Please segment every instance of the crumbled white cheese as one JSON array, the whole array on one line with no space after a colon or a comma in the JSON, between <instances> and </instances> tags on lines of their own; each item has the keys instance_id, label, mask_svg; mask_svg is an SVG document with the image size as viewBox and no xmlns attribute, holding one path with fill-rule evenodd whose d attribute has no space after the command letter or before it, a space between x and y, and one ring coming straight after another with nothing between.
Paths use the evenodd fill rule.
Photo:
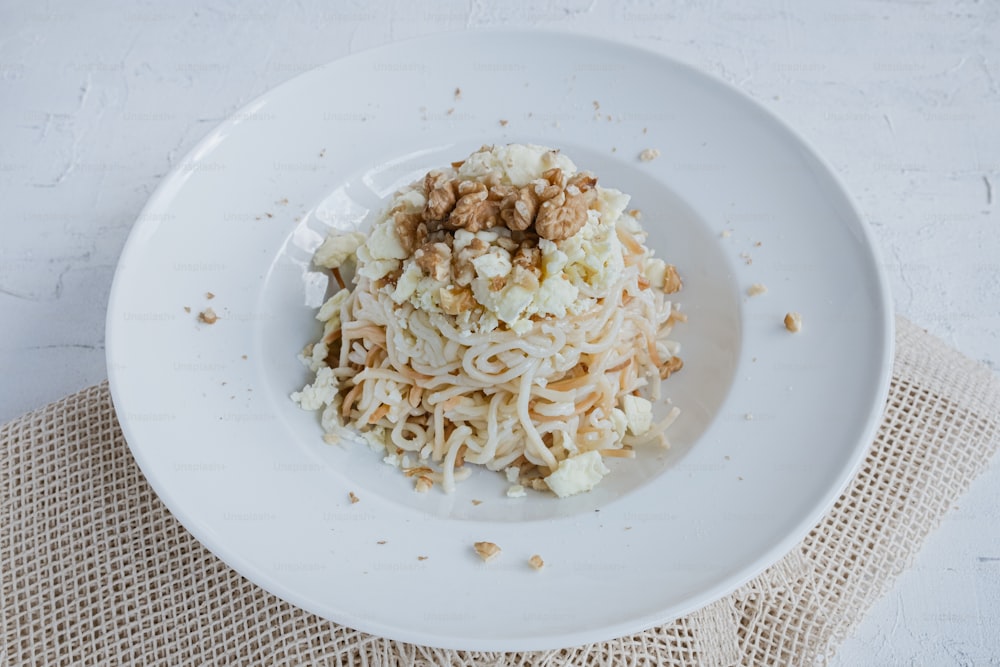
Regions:
<instances>
[{"instance_id":1,"label":"crumbled white cheese","mask_svg":"<svg viewBox=\"0 0 1000 667\"><path fill-rule=\"evenodd\" d=\"M627 395L622 398L622 407L626 418L628 430L635 435L641 435L648 431L652 424L652 405L650 401L642 397L630 395Z\"/></svg>"},{"instance_id":2,"label":"crumbled white cheese","mask_svg":"<svg viewBox=\"0 0 1000 667\"><path fill-rule=\"evenodd\" d=\"M303 387L302 391L291 393L291 399L299 404L304 410L317 410L331 404L337 394L337 382L332 369L325 366L317 370L314 382Z\"/></svg>"},{"instance_id":3,"label":"crumbled white cheese","mask_svg":"<svg viewBox=\"0 0 1000 667\"><path fill-rule=\"evenodd\" d=\"M498 278L507 276L512 271L512 265L509 252L499 247L494 247L488 252L476 258L472 262L478 276L482 278Z\"/></svg>"},{"instance_id":4,"label":"crumbled white cheese","mask_svg":"<svg viewBox=\"0 0 1000 667\"><path fill-rule=\"evenodd\" d=\"M416 291L424 275L422 270L414 263L409 263L405 271L402 273L397 281L396 287L391 296L392 300L396 303L401 303L409 299Z\"/></svg>"},{"instance_id":5,"label":"crumbled white cheese","mask_svg":"<svg viewBox=\"0 0 1000 667\"><path fill-rule=\"evenodd\" d=\"M576 167L570 159L561 153L543 146L513 144L493 146L488 150L476 152L464 161L458 169L458 175L463 178L480 178L491 172L503 170L512 185L520 187L539 177L543 172L557 167L568 173L576 173Z\"/></svg>"},{"instance_id":6,"label":"crumbled white cheese","mask_svg":"<svg viewBox=\"0 0 1000 667\"><path fill-rule=\"evenodd\" d=\"M334 322L338 329L340 325L340 312L344 303L350 296L350 291L346 289L341 289L327 300L321 307L316 315L316 319L322 322Z\"/></svg>"},{"instance_id":7,"label":"crumbled white cheese","mask_svg":"<svg viewBox=\"0 0 1000 667\"><path fill-rule=\"evenodd\" d=\"M366 236L358 231L344 234L328 236L315 253L313 260L316 265L331 269L340 267L350 258L354 256L357 250L365 241Z\"/></svg>"},{"instance_id":8,"label":"crumbled white cheese","mask_svg":"<svg viewBox=\"0 0 1000 667\"><path fill-rule=\"evenodd\" d=\"M562 460L555 472L544 478L549 488L558 496L562 498L592 489L610 471L604 464L599 453L595 451L590 451Z\"/></svg>"},{"instance_id":9,"label":"crumbled white cheese","mask_svg":"<svg viewBox=\"0 0 1000 667\"><path fill-rule=\"evenodd\" d=\"M648 258L643 265L643 275L649 282L651 286L661 290L664 286L667 269L667 264L662 260L658 258Z\"/></svg>"},{"instance_id":10,"label":"crumbled white cheese","mask_svg":"<svg viewBox=\"0 0 1000 667\"><path fill-rule=\"evenodd\" d=\"M533 296L533 304L529 311L550 314L559 317L565 317L569 308L577 301L579 294L579 289L568 280L560 275L556 275L545 279L541 284L537 292Z\"/></svg>"},{"instance_id":11,"label":"crumbled white cheese","mask_svg":"<svg viewBox=\"0 0 1000 667\"><path fill-rule=\"evenodd\" d=\"M507 497L514 498L522 497L526 496L526 492L523 486L519 484L516 484L509 487L506 492Z\"/></svg>"},{"instance_id":12,"label":"crumbled white cheese","mask_svg":"<svg viewBox=\"0 0 1000 667\"><path fill-rule=\"evenodd\" d=\"M621 409L613 408L611 412L610 420L612 424L613 429L617 435L619 440L625 435L628 425L628 420L625 414Z\"/></svg>"}]
</instances>

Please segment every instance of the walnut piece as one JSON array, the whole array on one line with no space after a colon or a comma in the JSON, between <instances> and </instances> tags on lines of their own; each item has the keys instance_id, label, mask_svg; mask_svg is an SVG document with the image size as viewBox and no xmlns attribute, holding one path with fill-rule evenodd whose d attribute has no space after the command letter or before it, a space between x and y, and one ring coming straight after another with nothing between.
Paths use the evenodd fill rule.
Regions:
<instances>
[{"instance_id":1,"label":"walnut piece","mask_svg":"<svg viewBox=\"0 0 1000 667\"><path fill-rule=\"evenodd\" d=\"M458 184L458 192L459 198L453 210L445 222L445 227L452 230L465 229L473 233L499 225L500 203L487 198L489 193L486 185L475 181L464 181Z\"/></svg>"},{"instance_id":2,"label":"walnut piece","mask_svg":"<svg viewBox=\"0 0 1000 667\"><path fill-rule=\"evenodd\" d=\"M566 196L564 192L559 195L542 203L539 209L535 224L536 231L540 237L553 241L561 241L574 235L583 227L587 220L587 203L583 195L573 196Z\"/></svg>"},{"instance_id":3,"label":"walnut piece","mask_svg":"<svg viewBox=\"0 0 1000 667\"><path fill-rule=\"evenodd\" d=\"M474 238L469 245L464 247L455 254L454 269L454 283L461 286L466 286L470 284L475 277L476 273L472 261L481 256L489 250L489 246L485 242L478 238Z\"/></svg>"},{"instance_id":4,"label":"walnut piece","mask_svg":"<svg viewBox=\"0 0 1000 667\"><path fill-rule=\"evenodd\" d=\"M411 253L417 248L424 243L427 235L427 228L423 221L422 214L402 211L398 211L393 214L393 219L397 235L403 248L407 253Z\"/></svg>"},{"instance_id":5,"label":"walnut piece","mask_svg":"<svg viewBox=\"0 0 1000 667\"><path fill-rule=\"evenodd\" d=\"M414 252L414 261L423 272L435 280L443 282L450 278L451 248L445 243L438 242L434 243L426 243Z\"/></svg>"},{"instance_id":6,"label":"walnut piece","mask_svg":"<svg viewBox=\"0 0 1000 667\"><path fill-rule=\"evenodd\" d=\"M668 264L665 269L663 286L662 288L665 293L670 294L680 291L683 285L675 266Z\"/></svg>"},{"instance_id":7,"label":"walnut piece","mask_svg":"<svg viewBox=\"0 0 1000 667\"><path fill-rule=\"evenodd\" d=\"M530 556L528 561L529 565L535 570L541 570L544 566L544 562L542 558L537 554Z\"/></svg>"},{"instance_id":8,"label":"walnut piece","mask_svg":"<svg viewBox=\"0 0 1000 667\"><path fill-rule=\"evenodd\" d=\"M515 231L522 231L528 229L534 222L541 199L530 185L518 189L516 194L510 200L508 207L502 207L501 217L508 228Z\"/></svg>"},{"instance_id":9,"label":"walnut piece","mask_svg":"<svg viewBox=\"0 0 1000 667\"><path fill-rule=\"evenodd\" d=\"M517 249L512 258L513 268L511 274L514 284L529 290L534 290L538 288L540 279L542 275L541 266L541 250L531 242L525 240Z\"/></svg>"},{"instance_id":10,"label":"walnut piece","mask_svg":"<svg viewBox=\"0 0 1000 667\"><path fill-rule=\"evenodd\" d=\"M455 289L451 287L444 287L439 290L439 300L442 311L450 315L458 315L463 312L472 308L475 302L472 293L467 289Z\"/></svg>"},{"instance_id":11,"label":"walnut piece","mask_svg":"<svg viewBox=\"0 0 1000 667\"><path fill-rule=\"evenodd\" d=\"M482 559L484 561L488 562L498 556L501 552L501 548L495 543L484 541L474 543L474 548L476 552Z\"/></svg>"},{"instance_id":12,"label":"walnut piece","mask_svg":"<svg viewBox=\"0 0 1000 667\"><path fill-rule=\"evenodd\" d=\"M552 185L562 190L566 188L566 174L559 168L552 168L542 173L542 178Z\"/></svg>"},{"instance_id":13,"label":"walnut piece","mask_svg":"<svg viewBox=\"0 0 1000 667\"><path fill-rule=\"evenodd\" d=\"M198 320L203 323L211 325L215 323L219 319L217 315L212 308L206 308L198 314Z\"/></svg>"},{"instance_id":14,"label":"walnut piece","mask_svg":"<svg viewBox=\"0 0 1000 667\"><path fill-rule=\"evenodd\" d=\"M665 379L669 378L671 374L683 369L683 363L682 359L676 356L673 356L665 362L665 363L660 369L660 375L661 379Z\"/></svg>"},{"instance_id":15,"label":"walnut piece","mask_svg":"<svg viewBox=\"0 0 1000 667\"><path fill-rule=\"evenodd\" d=\"M427 199L423 214L424 220L443 221L455 207L457 199L457 182L449 179L439 171L431 171L424 178L424 188L427 194Z\"/></svg>"},{"instance_id":16,"label":"walnut piece","mask_svg":"<svg viewBox=\"0 0 1000 667\"><path fill-rule=\"evenodd\" d=\"M802 327L802 317L800 313L796 312L790 312L785 315L784 322L785 328L789 331L795 333L800 331Z\"/></svg>"}]
</instances>

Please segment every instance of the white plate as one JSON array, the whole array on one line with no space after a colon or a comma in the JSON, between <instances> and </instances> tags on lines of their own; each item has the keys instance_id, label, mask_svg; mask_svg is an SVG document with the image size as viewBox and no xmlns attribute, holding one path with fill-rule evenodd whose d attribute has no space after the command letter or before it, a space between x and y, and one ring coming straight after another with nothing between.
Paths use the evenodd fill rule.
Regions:
<instances>
[{"instance_id":1,"label":"white plate","mask_svg":"<svg viewBox=\"0 0 1000 667\"><path fill-rule=\"evenodd\" d=\"M161 184L132 230L115 278L107 321L108 376L124 433L141 468L166 505L199 540L248 579L310 612L362 630L420 644L482 650L544 649L595 641L637 631L698 608L737 587L783 555L813 526L847 483L874 431L887 389L893 339L888 296L868 231L834 175L799 138L751 100L708 76L656 54L581 36L490 32L451 34L395 44L356 55L304 74L264 95L212 132ZM476 474L453 495L413 493L411 483L364 446L326 446L315 414L301 411L287 397L308 378L296 355L319 331L313 316L326 284L308 261L328 229L363 227L397 187L488 142L534 142L560 148L608 185L630 192L659 255L677 264L686 284L680 298L691 322L676 329L686 367L664 386L684 413L671 431L673 450L644 450L637 461L620 461L597 490L564 501L540 494L509 500L497 475ZM481 539L503 547L500 559L484 565L471 549ZM804 331L791 335L781 324L787 310L803 313ZM221 317L215 325L200 324L195 315L210 305ZM662 151L658 160L639 162L645 147ZM526 562L537 552L547 564L537 573ZM767 294L749 299L748 286L765 283Z\"/></svg>"}]
</instances>

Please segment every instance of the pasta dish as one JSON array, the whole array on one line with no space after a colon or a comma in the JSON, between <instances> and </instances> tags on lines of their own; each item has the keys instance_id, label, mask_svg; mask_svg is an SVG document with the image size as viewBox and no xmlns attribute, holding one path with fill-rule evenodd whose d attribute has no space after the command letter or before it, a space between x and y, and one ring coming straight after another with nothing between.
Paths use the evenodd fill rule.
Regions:
<instances>
[{"instance_id":1,"label":"pasta dish","mask_svg":"<svg viewBox=\"0 0 1000 667\"><path fill-rule=\"evenodd\" d=\"M345 428L356 432L425 491L438 484L447 493L477 465L507 475L509 496L524 495L529 488L563 497L591 489L607 473L606 458L633 458L637 446L646 442L668 443L664 432L680 411L672 406L658 422L653 419L653 403L661 400L661 382L682 367L678 345L668 337L674 324L685 319L671 296L682 288L677 271L646 247L638 211L627 211L628 195L598 185L596 176L580 170L563 153L536 145L487 146L451 166L435 170L397 193L368 234L335 232L315 251L314 264L328 270L338 288L318 311L324 334L302 352L315 379L291 397L305 409L320 411L327 442L337 442Z\"/></svg>"}]
</instances>

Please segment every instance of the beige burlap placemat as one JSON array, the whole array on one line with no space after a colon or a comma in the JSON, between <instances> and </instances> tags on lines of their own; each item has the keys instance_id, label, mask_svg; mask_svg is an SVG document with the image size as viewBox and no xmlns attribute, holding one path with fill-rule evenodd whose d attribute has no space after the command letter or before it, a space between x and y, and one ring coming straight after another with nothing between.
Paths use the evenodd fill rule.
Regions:
<instances>
[{"instance_id":1,"label":"beige burlap placemat","mask_svg":"<svg viewBox=\"0 0 1000 667\"><path fill-rule=\"evenodd\" d=\"M16 665L200 664L297 665L807 665L823 662L915 553L925 537L990 458L997 446L1000 415L1000 381L989 372L901 318L897 323L897 354L883 422L857 477L827 517L783 560L731 595L687 617L630 637L555 651L531 653L480 653L426 648L375 637L321 619L277 599L235 573L187 533L156 497L132 458L119 429L105 383L16 419L0 429L2 616L0 663Z\"/></svg>"}]
</instances>

